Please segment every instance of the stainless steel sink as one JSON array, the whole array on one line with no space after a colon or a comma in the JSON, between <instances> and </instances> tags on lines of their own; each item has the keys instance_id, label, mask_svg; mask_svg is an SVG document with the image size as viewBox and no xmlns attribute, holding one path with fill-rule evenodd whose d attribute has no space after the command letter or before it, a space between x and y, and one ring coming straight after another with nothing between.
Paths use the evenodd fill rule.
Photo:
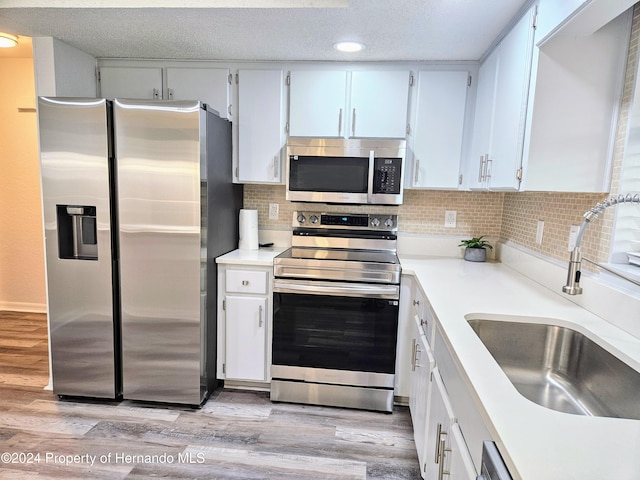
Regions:
<instances>
[{"instance_id":1,"label":"stainless steel sink","mask_svg":"<svg viewBox=\"0 0 640 480\"><path fill-rule=\"evenodd\" d=\"M501 321L482 319L473 319L467 321L520 394L539 405L561 412L584 415L633 419L640 419L640 373L623 362L581 333L565 327L533 323Z\"/></svg>"}]
</instances>

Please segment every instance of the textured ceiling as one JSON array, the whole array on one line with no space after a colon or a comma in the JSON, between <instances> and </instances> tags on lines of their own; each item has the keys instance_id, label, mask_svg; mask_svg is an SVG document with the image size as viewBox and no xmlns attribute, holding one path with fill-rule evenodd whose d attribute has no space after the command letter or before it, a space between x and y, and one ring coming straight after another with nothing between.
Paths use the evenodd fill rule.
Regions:
<instances>
[{"instance_id":1,"label":"textured ceiling","mask_svg":"<svg viewBox=\"0 0 640 480\"><path fill-rule=\"evenodd\" d=\"M527 0L350 0L346 8L40 8L5 8L1 5L20 3L0 0L0 30L27 36L53 36L98 58L214 59L227 60L280 60L349 61L407 61L478 60ZM331 45L338 40L357 40L366 44L366 50L354 55L335 52Z\"/></svg>"}]
</instances>

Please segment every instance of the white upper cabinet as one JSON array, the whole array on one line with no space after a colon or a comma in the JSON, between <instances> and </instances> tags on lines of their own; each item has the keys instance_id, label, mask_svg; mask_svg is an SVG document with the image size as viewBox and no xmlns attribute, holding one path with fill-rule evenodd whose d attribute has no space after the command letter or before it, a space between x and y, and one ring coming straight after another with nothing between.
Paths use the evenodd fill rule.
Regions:
<instances>
[{"instance_id":1,"label":"white upper cabinet","mask_svg":"<svg viewBox=\"0 0 640 480\"><path fill-rule=\"evenodd\" d=\"M478 82L478 94L474 126L472 149L465 171L465 185L470 188L498 190L518 190L521 176L522 151L525 131L526 108L528 97L533 46L535 6L523 16L486 59L480 69Z\"/></svg>"},{"instance_id":2,"label":"white upper cabinet","mask_svg":"<svg viewBox=\"0 0 640 480\"><path fill-rule=\"evenodd\" d=\"M283 150L286 142L285 121L284 74L282 70L238 70L238 111L237 126L238 136L236 181L240 183L283 183L282 166Z\"/></svg>"},{"instance_id":3,"label":"white upper cabinet","mask_svg":"<svg viewBox=\"0 0 640 480\"><path fill-rule=\"evenodd\" d=\"M346 113L346 97L347 71L305 71L290 71L290 78L289 135L307 137L345 137Z\"/></svg>"},{"instance_id":4,"label":"white upper cabinet","mask_svg":"<svg viewBox=\"0 0 640 480\"><path fill-rule=\"evenodd\" d=\"M229 69L219 68L195 68L152 66L133 66L101 66L99 78L100 96L108 99L119 98L124 98L166 100L170 99L179 100L197 100L208 105L219 113L222 118L230 119L229 109L230 101L230 86Z\"/></svg>"},{"instance_id":5,"label":"white upper cabinet","mask_svg":"<svg viewBox=\"0 0 640 480\"><path fill-rule=\"evenodd\" d=\"M523 154L523 191L609 192L618 113L622 92L630 25L630 11L603 26L591 34L575 35L562 29L534 50L532 78L527 121L528 125ZM540 4L539 17L543 18L547 12L544 7L550 5L546 2Z\"/></svg>"},{"instance_id":6,"label":"white upper cabinet","mask_svg":"<svg viewBox=\"0 0 640 480\"><path fill-rule=\"evenodd\" d=\"M407 127L408 95L410 76L409 71L353 71L351 75L351 91L349 117L349 130L347 136L361 138L405 138Z\"/></svg>"},{"instance_id":7,"label":"white upper cabinet","mask_svg":"<svg viewBox=\"0 0 640 480\"><path fill-rule=\"evenodd\" d=\"M375 71L313 70L294 70L290 74L289 136L309 137L404 138L406 134L408 102L409 72L388 70Z\"/></svg>"},{"instance_id":8,"label":"white upper cabinet","mask_svg":"<svg viewBox=\"0 0 640 480\"><path fill-rule=\"evenodd\" d=\"M410 164L406 176L406 188L458 189L459 177L462 157L466 109L469 86L469 71L420 71L417 75L417 83L409 137Z\"/></svg>"},{"instance_id":9,"label":"white upper cabinet","mask_svg":"<svg viewBox=\"0 0 640 480\"><path fill-rule=\"evenodd\" d=\"M167 93L166 97L171 100L198 100L212 108L218 112L222 118L230 119L230 113L229 109L230 101L229 93L230 81L230 73L229 69L203 68L166 68L167 82Z\"/></svg>"},{"instance_id":10,"label":"white upper cabinet","mask_svg":"<svg viewBox=\"0 0 640 480\"><path fill-rule=\"evenodd\" d=\"M99 88L100 96L108 99L121 98L146 99L162 99L163 85L163 73L161 67L108 67L102 66L99 71Z\"/></svg>"}]
</instances>

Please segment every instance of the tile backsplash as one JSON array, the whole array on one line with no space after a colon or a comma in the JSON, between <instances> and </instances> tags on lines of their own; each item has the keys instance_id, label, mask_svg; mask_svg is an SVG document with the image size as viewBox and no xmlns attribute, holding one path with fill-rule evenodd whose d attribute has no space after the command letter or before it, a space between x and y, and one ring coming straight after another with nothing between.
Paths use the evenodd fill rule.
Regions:
<instances>
[{"instance_id":1,"label":"tile backsplash","mask_svg":"<svg viewBox=\"0 0 640 480\"><path fill-rule=\"evenodd\" d=\"M245 185L244 196L244 208L258 209L259 225L261 229L290 230L293 212L297 210L320 210L328 212L348 211L354 213L396 213L399 218L399 231L403 233L433 235L459 236L463 238L482 235L508 241L544 255L563 260L568 258L568 241L570 225L581 225L583 213L604 198L604 194L583 193L489 192L405 190L403 205L395 207L363 206L346 206L290 202L285 199L285 187L281 185ZM583 251L588 258L607 260L608 244L604 223L595 222L586 232L583 241ZM455 228L444 227L446 210L455 210L457 215ZM538 219L545 221L542 245L536 245L536 231ZM279 219L275 220L268 219L269 203L277 203L279 207Z\"/></svg>"},{"instance_id":2,"label":"tile backsplash","mask_svg":"<svg viewBox=\"0 0 640 480\"><path fill-rule=\"evenodd\" d=\"M446 191L405 190L403 206L385 206L365 205L361 206L316 204L296 202L288 202L285 198L285 187L281 185L245 185L244 196L244 208L258 209L259 227L265 229L290 229L293 213L297 210L320 210L326 212L375 213L398 214L399 231L412 234L459 235L463 236L476 235L485 235L489 237L499 237L501 229L501 218L504 194L492 192L468 192ZM453 210L457 212L455 228L444 227L446 210ZM279 220L268 219L269 203L279 203Z\"/></svg>"}]
</instances>

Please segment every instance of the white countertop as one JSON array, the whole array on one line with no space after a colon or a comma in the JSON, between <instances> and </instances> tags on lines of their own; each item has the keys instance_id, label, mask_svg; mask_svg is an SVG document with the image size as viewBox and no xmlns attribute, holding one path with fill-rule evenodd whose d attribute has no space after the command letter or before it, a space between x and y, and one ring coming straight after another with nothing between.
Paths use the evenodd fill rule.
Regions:
<instances>
[{"instance_id":1,"label":"white countertop","mask_svg":"<svg viewBox=\"0 0 640 480\"><path fill-rule=\"evenodd\" d=\"M436 257L430 258L399 255L404 273L414 274L422 286L441 326L445 339L454 350L453 356L466 383L474 389L473 395L514 479L535 480L636 480L640 479L640 420L631 420L573 415L557 412L538 405L520 395L468 324L464 315L477 314L490 314L535 317L524 321L556 324L570 327L588 336L606 349L616 354L634 368L640 371L640 340L546 288L532 281L504 264L492 262L482 263L465 262L461 259Z\"/></svg>"},{"instance_id":2,"label":"white countertop","mask_svg":"<svg viewBox=\"0 0 640 480\"><path fill-rule=\"evenodd\" d=\"M286 247L280 247L275 246L271 247L262 247L257 250L243 250L237 249L226 254L216 258L216 263L221 264L225 264L255 266L272 266L274 257L286 250Z\"/></svg>"}]
</instances>

